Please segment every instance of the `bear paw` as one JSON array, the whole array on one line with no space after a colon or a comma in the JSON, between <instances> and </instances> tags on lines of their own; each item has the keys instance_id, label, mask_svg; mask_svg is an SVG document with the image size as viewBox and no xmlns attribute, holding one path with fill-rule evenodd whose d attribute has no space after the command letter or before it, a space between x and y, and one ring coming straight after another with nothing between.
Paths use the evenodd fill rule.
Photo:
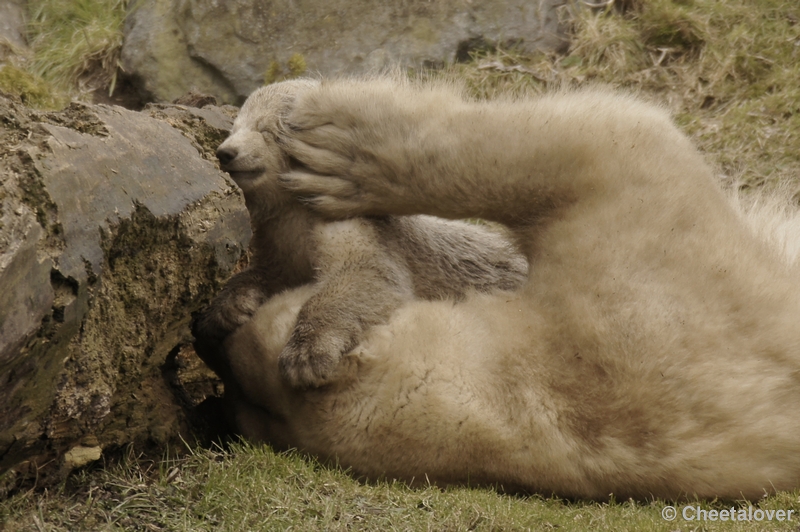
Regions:
<instances>
[{"instance_id":1,"label":"bear paw","mask_svg":"<svg viewBox=\"0 0 800 532\"><path fill-rule=\"evenodd\" d=\"M292 387L303 389L320 387L330 383L336 377L342 357L356 346L358 342L355 332L348 329L338 330L314 330L304 326L301 322L295 329L289 341L282 351L279 357L279 369L284 380Z\"/></svg>"}]
</instances>

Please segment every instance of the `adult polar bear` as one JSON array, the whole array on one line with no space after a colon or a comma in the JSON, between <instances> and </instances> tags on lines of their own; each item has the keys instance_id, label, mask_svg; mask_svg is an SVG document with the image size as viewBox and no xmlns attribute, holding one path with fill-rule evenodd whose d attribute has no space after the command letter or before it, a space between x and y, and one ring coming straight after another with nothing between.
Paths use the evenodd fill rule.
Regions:
<instances>
[{"instance_id":1,"label":"adult polar bear","mask_svg":"<svg viewBox=\"0 0 800 532\"><path fill-rule=\"evenodd\" d=\"M475 294L458 303L417 301L406 304L342 360L342 378L325 387L303 391L289 388L278 376L277 358L293 326L298 309L315 291L311 285L274 297L227 340L226 349L239 387L230 389L244 434L336 460L359 475L447 483L489 484L569 497L758 497L768 491L800 487L800 273L783 252L758 237L717 186L708 165L662 111L632 98L595 90L511 101L471 102L447 86L375 79L326 81L300 95L286 119L285 147L297 163L282 179L285 186L326 215L336 218L373 214L430 214L451 218L482 217L511 227L531 266L526 285L514 294Z\"/></svg>"}]
</instances>

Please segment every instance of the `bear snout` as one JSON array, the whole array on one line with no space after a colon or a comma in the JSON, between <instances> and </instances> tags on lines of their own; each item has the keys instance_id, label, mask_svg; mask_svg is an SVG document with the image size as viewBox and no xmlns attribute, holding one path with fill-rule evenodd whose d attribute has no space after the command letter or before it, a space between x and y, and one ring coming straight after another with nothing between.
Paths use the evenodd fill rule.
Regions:
<instances>
[{"instance_id":1,"label":"bear snout","mask_svg":"<svg viewBox=\"0 0 800 532\"><path fill-rule=\"evenodd\" d=\"M224 145L217 148L216 155L220 163L223 167L230 164L238 155L238 149L230 147L225 147Z\"/></svg>"}]
</instances>

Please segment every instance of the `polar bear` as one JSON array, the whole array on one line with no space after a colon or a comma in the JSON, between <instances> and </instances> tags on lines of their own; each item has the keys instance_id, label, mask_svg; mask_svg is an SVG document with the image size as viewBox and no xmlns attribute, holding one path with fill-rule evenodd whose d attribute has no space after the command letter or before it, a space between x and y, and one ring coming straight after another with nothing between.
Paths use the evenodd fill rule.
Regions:
<instances>
[{"instance_id":1,"label":"polar bear","mask_svg":"<svg viewBox=\"0 0 800 532\"><path fill-rule=\"evenodd\" d=\"M289 168L287 155L281 151L276 141L281 127L280 119L296 96L319 83L314 80L300 79L266 86L254 92L242 107L229 136L216 151L221 164L242 189L254 231L251 266L233 278L193 326L198 354L220 375L227 375L227 361L219 349L220 342L232 331L247 320L266 299L280 291L316 281L318 292L303 306L280 360L282 373L294 387L317 387L325 384L336 374L340 357L358 344L365 330L388 319L389 315L407 299L460 299L469 291L513 290L521 286L527 274L527 262L501 231L469 223L448 221L427 216L366 218L330 223L293 198L279 183L279 174Z\"/></svg>"},{"instance_id":2,"label":"polar bear","mask_svg":"<svg viewBox=\"0 0 800 532\"><path fill-rule=\"evenodd\" d=\"M409 299L384 323L369 328L358 345L341 358L338 376L324 387L302 391L281 380L277 362L300 310L320 289L311 283L272 297L222 344L229 361L233 414L245 435L338 462L359 476L421 482L499 485L506 489L581 498L719 497L756 499L766 493L800 486L800 271L784 252L763 239L719 188L708 164L662 110L628 96L595 89L513 100L471 101L451 87L385 79L325 81L302 92L292 104L281 140L293 163L280 178L282 185L329 218L426 214L449 218L479 217L507 225L530 263L527 280L516 292L470 292L460 302Z\"/></svg>"}]
</instances>

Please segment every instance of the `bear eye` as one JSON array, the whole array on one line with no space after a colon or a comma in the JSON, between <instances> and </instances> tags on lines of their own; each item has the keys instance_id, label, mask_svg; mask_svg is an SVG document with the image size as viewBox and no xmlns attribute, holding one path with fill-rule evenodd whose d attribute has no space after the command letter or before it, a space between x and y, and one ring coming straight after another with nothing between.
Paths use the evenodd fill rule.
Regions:
<instances>
[{"instance_id":1,"label":"bear eye","mask_svg":"<svg viewBox=\"0 0 800 532\"><path fill-rule=\"evenodd\" d=\"M263 136L268 139L272 139L276 137L276 131L273 125L265 125L259 128L259 132Z\"/></svg>"},{"instance_id":2,"label":"bear eye","mask_svg":"<svg viewBox=\"0 0 800 532\"><path fill-rule=\"evenodd\" d=\"M266 129L266 123L262 120L260 120L251 125L251 131L262 132Z\"/></svg>"},{"instance_id":3,"label":"bear eye","mask_svg":"<svg viewBox=\"0 0 800 532\"><path fill-rule=\"evenodd\" d=\"M259 132L262 136L268 143L272 143L277 142L278 136L278 132L276 127L272 124L269 124L264 127L259 128Z\"/></svg>"}]
</instances>

